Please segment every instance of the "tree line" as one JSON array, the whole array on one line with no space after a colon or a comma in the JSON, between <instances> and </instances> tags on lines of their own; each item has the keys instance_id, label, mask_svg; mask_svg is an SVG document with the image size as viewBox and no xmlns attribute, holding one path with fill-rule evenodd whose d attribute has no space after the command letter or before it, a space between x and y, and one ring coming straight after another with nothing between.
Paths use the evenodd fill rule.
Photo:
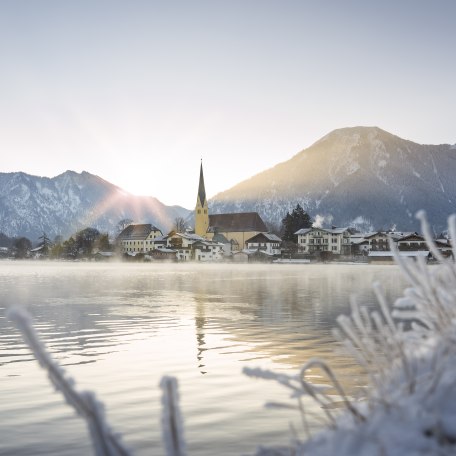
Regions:
<instances>
[{"instance_id":1,"label":"tree line","mask_svg":"<svg viewBox=\"0 0 456 456\"><path fill-rule=\"evenodd\" d=\"M0 232L0 247L4 247L8 249L8 254L18 258L27 258L33 249L43 257L76 259L90 256L96 249L100 251L112 251L113 246L110 242L108 233L100 233L96 228L88 227L77 232L68 239L64 241L62 236L57 235L52 242L45 232L37 239L37 245L33 248L32 241L26 237L15 237L11 238Z\"/></svg>"}]
</instances>

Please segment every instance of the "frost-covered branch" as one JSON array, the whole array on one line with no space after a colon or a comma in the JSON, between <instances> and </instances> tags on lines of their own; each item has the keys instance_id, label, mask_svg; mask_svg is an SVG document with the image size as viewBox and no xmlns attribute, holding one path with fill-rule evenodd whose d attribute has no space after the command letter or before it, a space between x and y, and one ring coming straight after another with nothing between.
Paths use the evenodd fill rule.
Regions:
<instances>
[{"instance_id":1,"label":"frost-covered branch","mask_svg":"<svg viewBox=\"0 0 456 456\"><path fill-rule=\"evenodd\" d=\"M64 370L53 360L33 327L30 315L25 310L18 308L11 308L8 312L8 316L15 324L22 334L25 340L42 368L46 370L50 380L56 389L62 393L67 403L73 407L79 415L83 417L87 422L95 452L97 456L128 456L130 453L121 441L120 436L113 433L105 418L104 407L102 403L97 400L94 393L85 391L79 393L75 388L75 384L74 380L66 375Z\"/></svg>"}]
</instances>

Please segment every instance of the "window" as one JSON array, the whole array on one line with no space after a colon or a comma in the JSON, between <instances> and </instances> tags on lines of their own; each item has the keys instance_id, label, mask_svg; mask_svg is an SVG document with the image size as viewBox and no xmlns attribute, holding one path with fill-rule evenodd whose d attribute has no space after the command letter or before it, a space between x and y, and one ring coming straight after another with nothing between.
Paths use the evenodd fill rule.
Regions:
<instances>
[{"instance_id":1,"label":"window","mask_svg":"<svg viewBox=\"0 0 456 456\"><path fill-rule=\"evenodd\" d=\"M332 238L332 243L335 244L333 243L337 243L337 238L335 237Z\"/></svg>"},{"instance_id":2,"label":"window","mask_svg":"<svg viewBox=\"0 0 456 456\"><path fill-rule=\"evenodd\" d=\"M198 210L198 214L201 214L201 210L199 208Z\"/></svg>"},{"instance_id":3,"label":"window","mask_svg":"<svg viewBox=\"0 0 456 456\"><path fill-rule=\"evenodd\" d=\"M332 246L332 250L335 251L337 250L337 247L336 246Z\"/></svg>"}]
</instances>

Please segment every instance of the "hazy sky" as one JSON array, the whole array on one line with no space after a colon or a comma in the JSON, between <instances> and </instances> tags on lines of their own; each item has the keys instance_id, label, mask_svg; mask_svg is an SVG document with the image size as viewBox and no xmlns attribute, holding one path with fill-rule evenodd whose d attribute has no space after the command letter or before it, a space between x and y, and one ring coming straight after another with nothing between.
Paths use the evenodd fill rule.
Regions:
<instances>
[{"instance_id":1,"label":"hazy sky","mask_svg":"<svg viewBox=\"0 0 456 456\"><path fill-rule=\"evenodd\" d=\"M200 157L204 164L207 193L209 197L296 154L335 128L361 125L378 126L406 139L429 144L456 143L456 1L384 0L285 1L249 0L168 1L0 0L0 172L20 171L52 177L69 169L94 173L132 193L155 196L167 204L179 204L192 209L196 201Z\"/></svg>"}]
</instances>

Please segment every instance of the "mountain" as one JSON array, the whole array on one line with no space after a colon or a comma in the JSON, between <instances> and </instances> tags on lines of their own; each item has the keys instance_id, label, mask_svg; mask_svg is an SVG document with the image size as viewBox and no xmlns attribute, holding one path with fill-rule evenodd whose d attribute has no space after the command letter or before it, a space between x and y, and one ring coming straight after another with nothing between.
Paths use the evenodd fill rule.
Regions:
<instances>
[{"instance_id":1,"label":"mountain","mask_svg":"<svg viewBox=\"0 0 456 456\"><path fill-rule=\"evenodd\" d=\"M299 203L319 223L341 226L354 226L365 230L397 227L404 230L419 230L419 224L415 218L415 213L423 208L436 232L445 228L448 215L456 211L456 146L444 145L422 145L402 139L376 127L356 127L335 130L289 160L263 172L217 195L209 201L211 213L247 211L257 211L265 220L278 224L287 212Z\"/></svg>"},{"instance_id":2,"label":"mountain","mask_svg":"<svg viewBox=\"0 0 456 456\"><path fill-rule=\"evenodd\" d=\"M101 232L114 233L119 220L130 218L136 222L153 223L165 232L171 228L176 217L187 217L189 211L179 206L166 206L155 198L135 196L128 193L99 177L86 172L78 173L71 171L66 172L53 178L33 176L21 172L11 173L0 173L0 231L10 236L25 236L34 241L45 232L51 239L58 234L66 237L85 227L95 227Z\"/></svg>"}]
</instances>

